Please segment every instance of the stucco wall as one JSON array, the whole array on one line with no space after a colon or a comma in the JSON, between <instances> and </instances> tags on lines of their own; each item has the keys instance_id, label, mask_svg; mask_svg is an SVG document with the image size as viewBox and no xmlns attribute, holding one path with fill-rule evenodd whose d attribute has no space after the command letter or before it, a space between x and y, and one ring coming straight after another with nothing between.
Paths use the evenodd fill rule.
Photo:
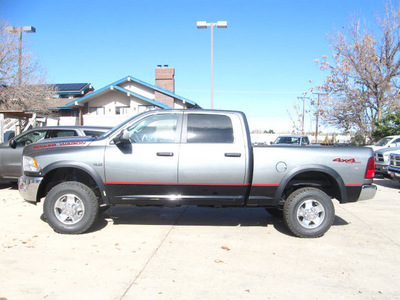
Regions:
<instances>
[{"instance_id":1,"label":"stucco wall","mask_svg":"<svg viewBox=\"0 0 400 300\"><path fill-rule=\"evenodd\" d=\"M154 90L145 86L139 84L135 82L129 81L128 81L121 84L120 83L120 87L124 88L149 99L155 99Z\"/></svg>"}]
</instances>

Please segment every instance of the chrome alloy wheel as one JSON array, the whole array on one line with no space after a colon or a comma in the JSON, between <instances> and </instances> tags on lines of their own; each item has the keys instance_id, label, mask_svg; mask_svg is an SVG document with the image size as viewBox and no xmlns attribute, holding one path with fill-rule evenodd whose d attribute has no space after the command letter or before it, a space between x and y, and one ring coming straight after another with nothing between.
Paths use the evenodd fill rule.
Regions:
<instances>
[{"instance_id":1,"label":"chrome alloy wheel","mask_svg":"<svg viewBox=\"0 0 400 300\"><path fill-rule=\"evenodd\" d=\"M78 223L83 217L85 213L85 208L83 203L80 198L73 194L67 194L58 198L55 203L54 207L54 211L55 215L59 221L66 225L72 225Z\"/></svg>"},{"instance_id":2,"label":"chrome alloy wheel","mask_svg":"<svg viewBox=\"0 0 400 300\"><path fill-rule=\"evenodd\" d=\"M300 225L304 227L305 228L310 229L318 227L324 220L325 218L325 210L323 206L319 201L313 200L306 200L298 207L297 212L297 219Z\"/></svg>"}]
</instances>

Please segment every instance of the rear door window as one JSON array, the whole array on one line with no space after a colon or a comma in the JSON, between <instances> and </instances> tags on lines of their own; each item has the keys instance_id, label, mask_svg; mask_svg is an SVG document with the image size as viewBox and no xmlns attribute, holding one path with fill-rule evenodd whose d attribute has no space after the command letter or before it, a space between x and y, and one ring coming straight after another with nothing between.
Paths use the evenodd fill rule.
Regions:
<instances>
[{"instance_id":1,"label":"rear door window","mask_svg":"<svg viewBox=\"0 0 400 300\"><path fill-rule=\"evenodd\" d=\"M77 132L74 130L52 130L50 134L50 138L61 137L78 136Z\"/></svg>"},{"instance_id":2,"label":"rear door window","mask_svg":"<svg viewBox=\"0 0 400 300\"><path fill-rule=\"evenodd\" d=\"M231 119L225 115L217 115L209 114L211 115L199 114L188 114L187 119L187 143L234 143L233 127Z\"/></svg>"}]
</instances>

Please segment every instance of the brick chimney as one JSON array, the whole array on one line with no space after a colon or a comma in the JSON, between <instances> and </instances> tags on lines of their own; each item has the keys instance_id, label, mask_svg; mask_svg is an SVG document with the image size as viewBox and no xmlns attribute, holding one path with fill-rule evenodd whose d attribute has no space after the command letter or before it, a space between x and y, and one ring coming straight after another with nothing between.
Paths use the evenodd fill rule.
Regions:
<instances>
[{"instance_id":1,"label":"brick chimney","mask_svg":"<svg viewBox=\"0 0 400 300\"><path fill-rule=\"evenodd\" d=\"M164 88L173 92L175 92L175 81L174 77L175 73L175 69L173 68L168 67L168 65L163 65L165 66L158 65L156 69L155 70L155 85ZM159 101L167 104L171 106L172 107L174 107L174 98L171 97L155 91L155 99Z\"/></svg>"}]
</instances>

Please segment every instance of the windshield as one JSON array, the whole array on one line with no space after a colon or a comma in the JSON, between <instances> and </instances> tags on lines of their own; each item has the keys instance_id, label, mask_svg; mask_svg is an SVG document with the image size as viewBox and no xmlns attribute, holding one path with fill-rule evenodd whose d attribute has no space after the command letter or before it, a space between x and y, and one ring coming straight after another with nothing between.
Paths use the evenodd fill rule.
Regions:
<instances>
[{"instance_id":1,"label":"windshield","mask_svg":"<svg viewBox=\"0 0 400 300\"><path fill-rule=\"evenodd\" d=\"M300 143L300 137L279 137L275 140L274 144L290 144L299 145Z\"/></svg>"},{"instance_id":2,"label":"windshield","mask_svg":"<svg viewBox=\"0 0 400 300\"><path fill-rule=\"evenodd\" d=\"M392 138L386 137L384 138L383 138L373 145L378 146L383 146L387 145Z\"/></svg>"}]
</instances>

